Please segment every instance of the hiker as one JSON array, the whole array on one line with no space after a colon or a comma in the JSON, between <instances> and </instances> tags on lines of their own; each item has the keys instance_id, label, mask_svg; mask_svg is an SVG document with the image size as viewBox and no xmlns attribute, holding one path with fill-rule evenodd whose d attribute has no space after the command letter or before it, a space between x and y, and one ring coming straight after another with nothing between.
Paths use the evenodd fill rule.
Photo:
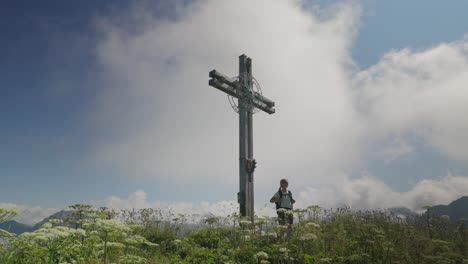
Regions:
<instances>
[{"instance_id":1,"label":"hiker","mask_svg":"<svg viewBox=\"0 0 468 264\"><path fill-rule=\"evenodd\" d=\"M293 199L291 191L288 190L288 179L281 179L280 183L280 187L279 189L270 200L270 203L275 203L277 211L279 224L283 225L287 223L291 226L293 223L293 215L292 213L293 205L296 201ZM278 210L282 208L284 210Z\"/></svg>"}]
</instances>

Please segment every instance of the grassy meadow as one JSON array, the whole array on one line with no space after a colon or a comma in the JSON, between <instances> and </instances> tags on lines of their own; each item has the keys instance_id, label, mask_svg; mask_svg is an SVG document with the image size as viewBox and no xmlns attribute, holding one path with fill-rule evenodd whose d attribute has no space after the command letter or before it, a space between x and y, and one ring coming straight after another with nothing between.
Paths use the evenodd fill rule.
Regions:
<instances>
[{"instance_id":1,"label":"grassy meadow","mask_svg":"<svg viewBox=\"0 0 468 264\"><path fill-rule=\"evenodd\" d=\"M169 263L253 263L394 263L468 263L468 231L464 220L453 226L447 216L432 215L429 207L425 214L402 218L384 211L352 211L348 208L326 209L316 206L294 210L295 223L291 226L278 225L276 217L256 217L254 224L234 214L224 218L216 217L206 218L195 226L188 217L183 215L162 215L160 210L146 209L116 212L105 208L93 209L90 205L77 205L69 206L74 213L66 219L52 219L35 231L16 235L0 229L0 263L95 263L138 264ZM0 222L14 218L18 212L0 208Z\"/></svg>"}]
</instances>

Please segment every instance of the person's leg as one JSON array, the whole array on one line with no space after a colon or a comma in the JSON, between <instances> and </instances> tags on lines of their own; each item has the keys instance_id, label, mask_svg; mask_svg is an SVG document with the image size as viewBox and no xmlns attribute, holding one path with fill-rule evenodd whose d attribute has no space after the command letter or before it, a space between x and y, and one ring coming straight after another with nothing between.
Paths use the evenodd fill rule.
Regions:
<instances>
[{"instance_id":1,"label":"person's leg","mask_svg":"<svg viewBox=\"0 0 468 264\"><path fill-rule=\"evenodd\" d=\"M293 214L289 214L288 217L288 221L290 225L292 225L294 221L294 217Z\"/></svg>"},{"instance_id":2,"label":"person's leg","mask_svg":"<svg viewBox=\"0 0 468 264\"><path fill-rule=\"evenodd\" d=\"M286 224L285 217L285 216L284 212L279 212L277 213L278 215L278 222L281 226L282 225Z\"/></svg>"}]
</instances>

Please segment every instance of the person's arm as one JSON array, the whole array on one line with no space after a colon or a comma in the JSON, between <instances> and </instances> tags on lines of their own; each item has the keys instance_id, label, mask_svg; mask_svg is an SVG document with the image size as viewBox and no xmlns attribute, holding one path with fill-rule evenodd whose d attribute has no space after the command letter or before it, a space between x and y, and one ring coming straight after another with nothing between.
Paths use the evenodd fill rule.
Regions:
<instances>
[{"instance_id":1,"label":"person's arm","mask_svg":"<svg viewBox=\"0 0 468 264\"><path fill-rule=\"evenodd\" d=\"M279 192L275 193L275 195L270 199L270 203L279 203L281 200L278 193Z\"/></svg>"}]
</instances>

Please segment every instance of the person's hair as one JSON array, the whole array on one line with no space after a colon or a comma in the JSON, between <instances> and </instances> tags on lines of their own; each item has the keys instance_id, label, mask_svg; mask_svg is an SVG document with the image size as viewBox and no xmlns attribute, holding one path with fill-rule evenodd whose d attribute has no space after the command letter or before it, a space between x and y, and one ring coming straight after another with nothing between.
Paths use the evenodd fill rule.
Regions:
<instances>
[{"instance_id":1,"label":"person's hair","mask_svg":"<svg viewBox=\"0 0 468 264\"><path fill-rule=\"evenodd\" d=\"M280 182L280 184L284 182L288 184L289 184L287 179L281 179Z\"/></svg>"}]
</instances>

